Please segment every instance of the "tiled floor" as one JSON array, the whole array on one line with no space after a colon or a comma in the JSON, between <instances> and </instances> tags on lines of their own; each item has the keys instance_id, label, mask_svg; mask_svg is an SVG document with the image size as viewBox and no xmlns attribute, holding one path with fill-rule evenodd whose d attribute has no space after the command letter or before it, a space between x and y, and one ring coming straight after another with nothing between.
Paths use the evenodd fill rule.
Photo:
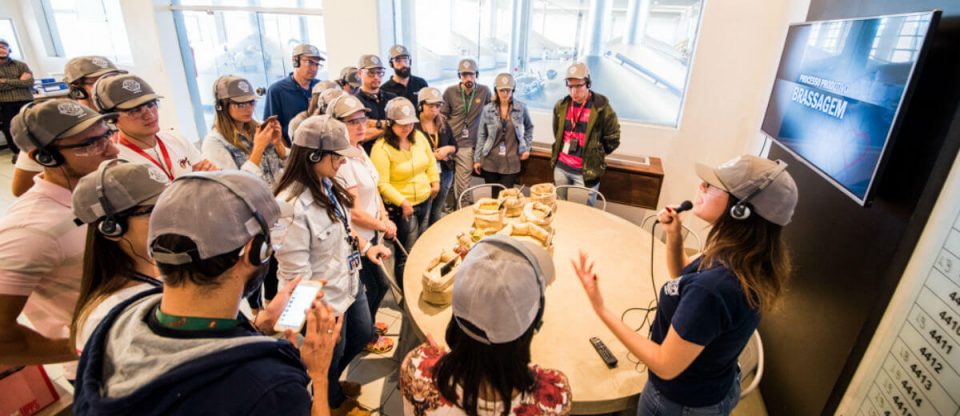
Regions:
<instances>
[{"instance_id":1,"label":"tiled floor","mask_svg":"<svg viewBox=\"0 0 960 416\"><path fill-rule=\"evenodd\" d=\"M390 353L381 355L373 354L363 354L353 361L345 374L345 378L363 384L362 394L359 400L362 405L373 410L374 414L390 416L399 416L403 414L400 394L398 388L398 372L399 364L403 357L396 356L395 349ZM10 187L13 171L9 152L4 151L0 153L0 217L4 214L15 199L10 192ZM400 310L392 295L388 293L377 315L377 321L384 322L389 326L388 335L398 341L402 320ZM767 414L761 395L758 391L744 398L732 414L738 416L766 416ZM48 372L58 385L68 386L62 376L62 370L54 366L48 366ZM629 411L623 413L634 413Z\"/></svg>"}]
</instances>

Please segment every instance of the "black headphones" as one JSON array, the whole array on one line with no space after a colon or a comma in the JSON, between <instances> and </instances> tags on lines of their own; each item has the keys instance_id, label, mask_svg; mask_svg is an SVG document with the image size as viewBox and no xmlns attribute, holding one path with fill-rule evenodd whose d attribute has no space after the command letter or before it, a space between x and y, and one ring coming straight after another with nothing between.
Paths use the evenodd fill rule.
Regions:
<instances>
[{"instance_id":1,"label":"black headphones","mask_svg":"<svg viewBox=\"0 0 960 416\"><path fill-rule=\"evenodd\" d=\"M543 317L545 309L545 293L544 295L545 284L543 280L543 272L535 255L522 244L519 241L503 235L492 235L479 241L476 244L488 243L494 245L510 249L524 257L534 269L539 296L538 308L532 325L535 329L535 332L540 330L543 324ZM491 342L485 337L475 333L465 325L454 314L454 318L460 328L474 339L489 345Z\"/></svg>"},{"instance_id":2,"label":"black headphones","mask_svg":"<svg viewBox=\"0 0 960 416\"><path fill-rule=\"evenodd\" d=\"M60 166L65 163L65 159L58 149L50 143L44 147L40 142L32 133L27 125L25 120L27 112L38 102L33 101L23 106L20 112L21 121L24 125L25 134L29 141L37 148L33 155L34 160L43 167L51 168Z\"/></svg>"},{"instance_id":3,"label":"black headphones","mask_svg":"<svg viewBox=\"0 0 960 416\"><path fill-rule=\"evenodd\" d=\"M199 179L213 181L223 186L245 203L252 214L262 232L253 237L250 251L246 255L250 263L255 266L261 266L274 254L270 236L270 229L263 217L252 203L246 198L241 190L232 184L216 176L193 173L178 177L175 181L190 179ZM151 248L152 256L162 263L183 264L202 261L199 257L198 248L194 248L185 253L171 253L166 249L156 246L156 240ZM189 260L183 259L183 255L189 256ZM158 249L165 251L158 253ZM240 256L245 254L242 250Z\"/></svg>"},{"instance_id":4,"label":"black headphones","mask_svg":"<svg viewBox=\"0 0 960 416\"><path fill-rule=\"evenodd\" d=\"M781 160L776 160L777 166L764 174L765 178L762 179L763 182L758 186L758 188L732 206L729 211L732 218L739 220L746 220L751 216L752 212L747 202L764 190L768 186L787 168L787 164Z\"/></svg>"},{"instance_id":5,"label":"black headphones","mask_svg":"<svg viewBox=\"0 0 960 416\"><path fill-rule=\"evenodd\" d=\"M294 68L299 68L300 64L300 59L301 55L296 55L292 57L292 64Z\"/></svg>"},{"instance_id":6,"label":"black headphones","mask_svg":"<svg viewBox=\"0 0 960 416\"><path fill-rule=\"evenodd\" d=\"M107 197L103 186L105 173L109 165L118 162L119 158L102 162L99 167L97 173L96 189L98 201L104 213L104 217L100 222L97 228L100 233L108 237L120 237L126 231L126 218L117 216L115 210Z\"/></svg>"},{"instance_id":7,"label":"black headphones","mask_svg":"<svg viewBox=\"0 0 960 416\"><path fill-rule=\"evenodd\" d=\"M222 99L218 97L219 86L224 79L228 75L225 75L218 77L214 84L213 90L213 94L215 99L215 111L223 111L226 107L225 103L228 99Z\"/></svg>"},{"instance_id":8,"label":"black headphones","mask_svg":"<svg viewBox=\"0 0 960 416\"><path fill-rule=\"evenodd\" d=\"M94 105L96 110L101 113L105 113L114 109L112 108L108 108L103 102L100 97L100 94L97 93L99 84L105 79L109 76L105 76L98 79L93 85L93 94L92 101Z\"/></svg>"},{"instance_id":9,"label":"black headphones","mask_svg":"<svg viewBox=\"0 0 960 416\"><path fill-rule=\"evenodd\" d=\"M322 159L327 153L326 151L319 149L318 149L311 151L308 155L308 161L313 164L319 163Z\"/></svg>"},{"instance_id":10,"label":"black headphones","mask_svg":"<svg viewBox=\"0 0 960 416\"><path fill-rule=\"evenodd\" d=\"M85 89L80 85L71 84L69 87L69 97L76 100L88 99L89 96Z\"/></svg>"}]
</instances>

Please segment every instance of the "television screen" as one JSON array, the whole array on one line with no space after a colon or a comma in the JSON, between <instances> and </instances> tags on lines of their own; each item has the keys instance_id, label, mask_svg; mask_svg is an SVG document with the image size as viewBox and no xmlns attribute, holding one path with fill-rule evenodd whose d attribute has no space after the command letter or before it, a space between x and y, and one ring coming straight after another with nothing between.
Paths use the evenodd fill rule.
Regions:
<instances>
[{"instance_id":1,"label":"television screen","mask_svg":"<svg viewBox=\"0 0 960 416\"><path fill-rule=\"evenodd\" d=\"M898 116L911 88L911 80L922 57L928 37L939 18L940 11L933 12L794 24L789 29L778 70L761 129L786 149L862 205L867 203L875 179L884 161L884 153L889 146L897 125Z\"/></svg>"}]
</instances>

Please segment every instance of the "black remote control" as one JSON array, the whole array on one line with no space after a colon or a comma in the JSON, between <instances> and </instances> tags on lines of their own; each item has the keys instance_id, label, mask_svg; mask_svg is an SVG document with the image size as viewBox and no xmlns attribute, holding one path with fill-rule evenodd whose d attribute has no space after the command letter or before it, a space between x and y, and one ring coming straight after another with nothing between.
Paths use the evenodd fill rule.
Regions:
<instances>
[{"instance_id":1,"label":"black remote control","mask_svg":"<svg viewBox=\"0 0 960 416\"><path fill-rule=\"evenodd\" d=\"M596 337L592 337L590 340L591 344L609 368L613 368L617 366L618 361L615 357L606 346L600 339Z\"/></svg>"}]
</instances>

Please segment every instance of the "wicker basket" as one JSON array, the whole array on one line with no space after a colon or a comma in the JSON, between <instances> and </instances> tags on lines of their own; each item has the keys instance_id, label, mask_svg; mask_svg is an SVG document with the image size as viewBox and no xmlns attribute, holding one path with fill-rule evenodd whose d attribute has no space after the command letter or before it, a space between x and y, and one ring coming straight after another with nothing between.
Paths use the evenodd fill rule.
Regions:
<instances>
[{"instance_id":1,"label":"wicker basket","mask_svg":"<svg viewBox=\"0 0 960 416\"><path fill-rule=\"evenodd\" d=\"M548 206L555 211L557 198L556 187L551 183L542 183L531 186L530 191L530 200L534 202L538 202Z\"/></svg>"},{"instance_id":2,"label":"wicker basket","mask_svg":"<svg viewBox=\"0 0 960 416\"><path fill-rule=\"evenodd\" d=\"M501 191L499 194L498 199L503 205L505 209L505 216L508 218L512 218L519 217L522 213L523 207L526 202L526 199L519 189L515 188L511 188Z\"/></svg>"}]
</instances>

